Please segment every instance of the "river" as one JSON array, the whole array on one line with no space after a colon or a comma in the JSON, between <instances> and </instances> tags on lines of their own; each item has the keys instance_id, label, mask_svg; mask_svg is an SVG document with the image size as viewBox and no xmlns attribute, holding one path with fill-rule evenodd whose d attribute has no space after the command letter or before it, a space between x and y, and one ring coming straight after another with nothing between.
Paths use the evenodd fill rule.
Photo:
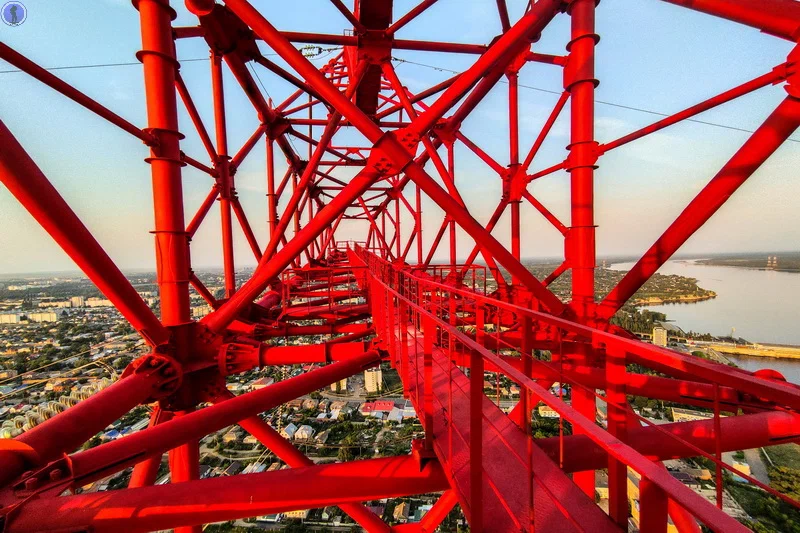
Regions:
<instances>
[{"instance_id":1,"label":"river","mask_svg":"<svg viewBox=\"0 0 800 533\"><path fill-rule=\"evenodd\" d=\"M668 320L685 330L727 337L735 327L735 335L752 342L800 345L800 274L730 267L703 265L691 260L673 260L667 262L658 272L662 274L675 274L698 279L699 286L717 292L717 298L695 303L671 304L648 306L649 310L666 313ZM773 368L783 373L789 381L800 384L800 360L780 359L740 356L730 356L731 360L745 369ZM618 263L609 267L616 270L629 270L634 263Z\"/></svg>"}]
</instances>

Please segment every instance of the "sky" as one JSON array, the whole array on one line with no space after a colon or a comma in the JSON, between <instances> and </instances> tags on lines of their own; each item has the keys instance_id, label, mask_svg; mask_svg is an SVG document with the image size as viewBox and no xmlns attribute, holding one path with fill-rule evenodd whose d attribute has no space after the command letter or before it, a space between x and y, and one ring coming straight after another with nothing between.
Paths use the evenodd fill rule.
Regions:
<instances>
[{"instance_id":1,"label":"sky","mask_svg":"<svg viewBox=\"0 0 800 533\"><path fill-rule=\"evenodd\" d=\"M662 118L646 111L671 114L765 73L786 59L792 44L749 28L654 0L603 0L597 9L597 32L602 36L597 48L596 139L604 143ZM153 217L147 150L142 143L0 60L0 117L121 269L154 268ZM643 253L750 135L777 105L786 94L781 86L770 86L704 114L698 119L727 127L685 122L610 152L600 160L595 182L598 255L635 255ZM141 46L137 12L128 0L81 0L77 2L26 0L27 20L18 27L0 26L0 40L44 67L102 66L54 70L56 75L140 127L146 126L142 73L134 55ZM800 159L800 142L787 142L750 178L728 202L679 252L687 254L800 250L800 182L795 175ZM5 189L0 185L0 273L73 270L74 264ZM398 38L487 44L501 31L494 0L442 0L399 32ZM521 152L526 154L562 90L561 68L531 63L520 73ZM278 29L342 34L348 24L327 0L269 1L250 0ZM499 84L463 124L463 132L503 165L508 163L507 85ZM473 216L485 224L500 199L501 182L496 174L461 145L456 147L456 181ZM476 56L396 50L398 77L412 92L422 90L472 65ZM267 239L263 141L241 166L235 180L241 201L262 247ZM208 128L212 125L208 52L201 38L177 43L182 74ZM522 204L523 257L559 257L563 252L562 237L531 206ZM251 106L226 70L226 100L231 151L241 146L259 124ZM569 179L564 171L533 182L528 189L569 226ZM219 212L214 208L192 243L192 260L197 268L220 266ZM569 140L567 108L530 168L534 172L563 161ZM186 219L191 218L212 184L208 176L188 167L183 174ZM569 17L560 14L545 30L534 51L563 55L569 36ZM179 105L184 152L200 160L205 152L184 110ZM279 102L292 88L260 67L255 67L268 96ZM440 223L443 212L430 202L422 202L426 249ZM237 267L256 263L241 234L235 232ZM337 238L364 238L366 226L341 225ZM197 24L180 1L173 0L179 26ZM508 213L493 233L504 243L509 244ZM418 0L394 0L395 19L413 7ZM361 143L360 134L345 130L333 143ZM512 20L520 17L526 1L508 0ZM471 239L459 234L459 257L471 250ZM280 64L281 60L261 42L262 53ZM334 50L313 61L322 65ZM296 148L303 153L307 147L295 139ZM436 257L448 254L445 243ZM403 228L412 228L406 216Z\"/></svg>"}]
</instances>

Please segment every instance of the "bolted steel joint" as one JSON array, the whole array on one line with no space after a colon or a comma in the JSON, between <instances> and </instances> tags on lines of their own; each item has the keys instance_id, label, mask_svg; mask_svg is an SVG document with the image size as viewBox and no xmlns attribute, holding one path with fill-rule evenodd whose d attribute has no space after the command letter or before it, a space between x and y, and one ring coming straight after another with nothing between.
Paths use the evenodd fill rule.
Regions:
<instances>
[{"instance_id":1,"label":"bolted steel joint","mask_svg":"<svg viewBox=\"0 0 800 533\"><path fill-rule=\"evenodd\" d=\"M151 353L137 359L130 363L123 373L122 378L137 373L156 373L161 377L154 385L152 395L143 403L150 403L169 396L175 392L181 385L183 378L183 371L179 362L173 358L167 355L159 353Z\"/></svg>"},{"instance_id":2,"label":"bolted steel joint","mask_svg":"<svg viewBox=\"0 0 800 533\"><path fill-rule=\"evenodd\" d=\"M220 347L217 358L218 368L221 375L225 376L245 372L254 368L261 366L262 354L266 351L267 347L262 343L243 338L239 338L235 342L225 343Z\"/></svg>"},{"instance_id":3,"label":"bolted steel joint","mask_svg":"<svg viewBox=\"0 0 800 533\"><path fill-rule=\"evenodd\" d=\"M797 45L788 56L786 64L783 67L784 71L782 74L786 81L784 88L789 95L795 98L800 98L800 45Z\"/></svg>"}]
</instances>

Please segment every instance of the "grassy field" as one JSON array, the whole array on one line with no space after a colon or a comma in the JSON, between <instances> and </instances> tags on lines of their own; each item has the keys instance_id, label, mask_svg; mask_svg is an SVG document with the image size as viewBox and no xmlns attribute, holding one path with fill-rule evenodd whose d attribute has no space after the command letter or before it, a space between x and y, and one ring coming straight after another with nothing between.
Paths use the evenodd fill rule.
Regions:
<instances>
[{"instance_id":1,"label":"grassy field","mask_svg":"<svg viewBox=\"0 0 800 533\"><path fill-rule=\"evenodd\" d=\"M792 443L786 444L769 447L765 449L769 458L776 467L783 466L795 469L800 470L800 445Z\"/></svg>"}]
</instances>

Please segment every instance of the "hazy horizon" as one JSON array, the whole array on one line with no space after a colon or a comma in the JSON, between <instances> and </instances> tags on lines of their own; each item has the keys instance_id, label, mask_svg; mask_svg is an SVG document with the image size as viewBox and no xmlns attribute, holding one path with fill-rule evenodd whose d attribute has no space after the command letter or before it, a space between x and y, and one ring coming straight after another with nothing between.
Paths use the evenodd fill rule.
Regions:
<instances>
[{"instance_id":1,"label":"hazy horizon","mask_svg":"<svg viewBox=\"0 0 800 533\"><path fill-rule=\"evenodd\" d=\"M597 11L597 29L602 38L597 48L596 139L605 143L768 72L784 61L794 45L743 26L664 3L604 0ZM35 80L0 61L0 111L8 127L122 270L154 271L153 219L148 152L143 144ZM696 117L701 122L684 122L610 152L600 159L595 182L598 256L640 256L749 137L785 96L782 86L769 86ZM45 67L93 67L60 69L53 73L138 126L147 126L141 69L133 55L141 48L138 15L128 0L99 0L88 10L49 0L27 0L28 18L20 27L0 26L3 42ZM800 211L791 202L800 196L800 181L794 178L800 153L796 132L681 249L679 254L757 253L797 247L800 242ZM74 269L72 262L4 188L0 187L0 273L25 273ZM494 0L476 0L467 2L440 2L430 8L430 13L402 29L398 37L487 44L500 31ZM527 152L562 89L561 69L533 62L520 73L520 145ZM504 166L508 160L507 86L500 83L463 123L463 132ZM500 197L501 179L463 146L456 144L456 182L474 218L485 224ZM476 57L396 50L398 76L413 92L427 88L470 66ZM348 25L329 1L315 0L296 5L257 0L252 3L281 31L307 27L309 7L314 11L313 31L340 34ZM236 189L261 247L267 242L264 144L261 140L236 173ZM203 39L181 39L176 45L182 73L206 126L213 126L207 48ZM522 256L561 258L564 239L530 205L522 206ZM231 151L242 145L258 124L251 105L226 68L224 75ZM528 190L569 227L569 178L563 170L531 183ZM191 254L196 265L216 265L222 255L219 216L215 205L192 241ZM531 166L533 172L564 160L569 141L568 105ZM211 178L186 166L183 181L186 220L190 220L211 186ZM541 53L562 54L569 37L569 17L558 16L534 46ZM204 149L182 106L178 105L184 152L203 161ZM430 201L423 199L423 241L427 250L441 221L442 211ZM270 97L278 101L294 89L264 70L257 71ZM253 257L238 227L234 233L237 266L254 265ZM363 239L364 233L346 220L337 233L338 240ZM493 232L506 247L510 244L508 209ZM175 26L197 24L180 1ZM465 258L474 243L459 229L458 255ZM333 139L356 145L363 139L350 128ZM527 0L508 1L512 18L519 17ZM417 0L395 0L395 13L407 12ZM435 21L459 19L463 24L439 25ZM447 257L447 245L441 245L435 258ZM286 65L261 43L263 53ZM412 225L404 218L404 239ZM286 168L278 157L277 174ZM295 141L301 154L306 147Z\"/></svg>"},{"instance_id":2,"label":"hazy horizon","mask_svg":"<svg viewBox=\"0 0 800 533\"><path fill-rule=\"evenodd\" d=\"M709 257L747 256L765 254L783 254L800 255L800 250L756 250L758 251L735 252L725 252L702 254L684 254L678 253L671 257L670 260L683 259L703 259ZM79 277L88 279L86 275L78 269L67 270L16 272L0 272L0 280L30 277ZM624 263L638 260L639 256L629 255L597 255L598 262L612 260L617 263ZM560 256L526 256L521 258L523 262L532 260L540 262L549 261L557 262L564 261ZM139 268L126 268L122 266L121 271L125 274L155 274L155 269ZM197 272L212 272L216 271L223 272L223 266L199 265L193 265L193 270ZM254 269L257 265L253 264L236 265L236 273ZM431 264L441 264L446 258L434 259ZM480 256L474 261L478 264L484 264ZM464 261L466 257L460 257L459 262ZM410 260L409 264L414 264L414 260Z\"/></svg>"}]
</instances>

